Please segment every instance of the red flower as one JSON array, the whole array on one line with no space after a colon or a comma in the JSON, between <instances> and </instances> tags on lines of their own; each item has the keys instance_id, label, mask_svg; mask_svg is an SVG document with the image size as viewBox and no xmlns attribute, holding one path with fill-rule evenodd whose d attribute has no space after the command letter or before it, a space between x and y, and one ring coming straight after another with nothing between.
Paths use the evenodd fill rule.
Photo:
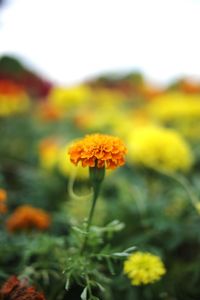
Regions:
<instances>
[{"instance_id":1,"label":"red flower","mask_svg":"<svg viewBox=\"0 0 200 300\"><path fill-rule=\"evenodd\" d=\"M45 298L43 294L36 291L34 287L28 287L27 282L28 281L21 281L15 276L11 276L4 284L0 290L0 299L3 300L45 300Z\"/></svg>"}]
</instances>

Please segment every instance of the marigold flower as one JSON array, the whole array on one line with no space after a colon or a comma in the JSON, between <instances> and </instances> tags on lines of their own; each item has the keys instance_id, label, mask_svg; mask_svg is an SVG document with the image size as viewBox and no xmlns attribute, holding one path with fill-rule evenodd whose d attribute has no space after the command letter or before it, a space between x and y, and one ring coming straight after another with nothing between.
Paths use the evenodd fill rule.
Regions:
<instances>
[{"instance_id":1,"label":"marigold flower","mask_svg":"<svg viewBox=\"0 0 200 300\"><path fill-rule=\"evenodd\" d=\"M47 138L43 140L42 140L39 146L39 158L41 166L45 169L50 170L54 169L56 167L58 154L60 149L60 146L57 140L53 138Z\"/></svg>"},{"instance_id":2,"label":"marigold flower","mask_svg":"<svg viewBox=\"0 0 200 300\"><path fill-rule=\"evenodd\" d=\"M69 177L74 175L75 174L76 174L76 178L80 179L84 179L88 178L89 174L89 173L88 169L84 168L83 168L80 166L76 167L75 165L71 163L70 158L70 154L69 156L68 151L70 148L70 144L68 144L66 145L60 149L60 150L57 157L58 163L57 162L58 169L62 174ZM67 157L66 155L67 152Z\"/></svg>"},{"instance_id":3,"label":"marigold flower","mask_svg":"<svg viewBox=\"0 0 200 300\"><path fill-rule=\"evenodd\" d=\"M79 85L70 88L60 87L56 87L52 89L48 97L48 99L49 103L55 107L59 108L63 110L70 109L70 108L79 106L81 103L85 103L84 104L90 100L91 96L90 88L88 86L84 85Z\"/></svg>"},{"instance_id":4,"label":"marigold flower","mask_svg":"<svg viewBox=\"0 0 200 300\"><path fill-rule=\"evenodd\" d=\"M136 286L149 284L158 281L166 272L165 266L159 257L150 253L146 252L140 252L138 251L129 256L127 260L124 263L124 272L128 277L131 281L132 285L136 285Z\"/></svg>"},{"instance_id":5,"label":"marigold flower","mask_svg":"<svg viewBox=\"0 0 200 300\"><path fill-rule=\"evenodd\" d=\"M43 230L47 229L50 225L50 217L48 213L41 209L35 208L31 206L27 205L23 205L23 206L18 207L14 212L8 219L6 224L9 231L13 232L18 230L35 228L36 229Z\"/></svg>"},{"instance_id":6,"label":"marigold flower","mask_svg":"<svg viewBox=\"0 0 200 300\"><path fill-rule=\"evenodd\" d=\"M70 161L76 165L81 161L83 167L89 166L90 167L96 167L101 168L105 167L108 169L114 169L119 166L122 166L125 162L124 157L127 151L127 150L120 138L102 134L90 134L92 135L87 135L82 139L78 141L69 149Z\"/></svg>"},{"instance_id":7,"label":"marigold flower","mask_svg":"<svg viewBox=\"0 0 200 300\"><path fill-rule=\"evenodd\" d=\"M170 92L159 96L154 99L155 101L151 102L148 106L147 108L151 116L154 118L165 122L172 121L194 119L199 120L200 114L200 96L198 95L191 95L185 94L178 92Z\"/></svg>"},{"instance_id":8,"label":"marigold flower","mask_svg":"<svg viewBox=\"0 0 200 300\"><path fill-rule=\"evenodd\" d=\"M45 300L43 293L38 293L34 287L29 287L26 280L22 281L21 281L15 276L11 276L4 284L0 290L0 299L5 300Z\"/></svg>"},{"instance_id":9,"label":"marigold flower","mask_svg":"<svg viewBox=\"0 0 200 300\"><path fill-rule=\"evenodd\" d=\"M1 188L0 189L0 214L3 214L7 212L7 207L6 203L7 199L7 194L6 190L5 190Z\"/></svg>"},{"instance_id":10,"label":"marigold flower","mask_svg":"<svg viewBox=\"0 0 200 300\"><path fill-rule=\"evenodd\" d=\"M7 199L7 193L5 189L0 188L0 202L8 200Z\"/></svg>"},{"instance_id":11,"label":"marigold flower","mask_svg":"<svg viewBox=\"0 0 200 300\"><path fill-rule=\"evenodd\" d=\"M148 126L146 127L140 128L136 131L130 134L128 140L129 158L130 162L140 165L157 169L170 172L181 171L185 171L189 170L191 166L193 161L193 157L189 146L184 140L179 133L173 130L169 129L162 128L154 126Z\"/></svg>"}]
</instances>

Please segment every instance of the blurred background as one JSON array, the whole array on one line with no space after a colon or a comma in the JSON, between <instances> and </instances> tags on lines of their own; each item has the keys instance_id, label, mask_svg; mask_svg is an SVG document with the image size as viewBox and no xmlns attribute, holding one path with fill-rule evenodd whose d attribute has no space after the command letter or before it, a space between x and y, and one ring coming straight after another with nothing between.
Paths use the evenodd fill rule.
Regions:
<instances>
[{"instance_id":1,"label":"blurred background","mask_svg":"<svg viewBox=\"0 0 200 300\"><path fill-rule=\"evenodd\" d=\"M88 0L65 0L52 1L42 0L1 0L0 23L0 55L12 55L46 78L56 83L68 85L79 82L108 71L140 71L150 80L158 84L165 84L183 76L188 76L199 80L200 66L199 59L200 43L198 37L198 33L200 26L200 0L194 0L139 0L98 1Z\"/></svg>"}]
</instances>

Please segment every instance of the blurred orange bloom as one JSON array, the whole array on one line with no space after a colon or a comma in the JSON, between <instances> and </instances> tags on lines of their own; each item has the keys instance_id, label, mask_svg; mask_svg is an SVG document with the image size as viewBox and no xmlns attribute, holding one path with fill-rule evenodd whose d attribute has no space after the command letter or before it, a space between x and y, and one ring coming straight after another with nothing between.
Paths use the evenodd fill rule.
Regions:
<instances>
[{"instance_id":1,"label":"blurred orange bloom","mask_svg":"<svg viewBox=\"0 0 200 300\"><path fill-rule=\"evenodd\" d=\"M7 199L7 194L6 190L5 190L1 188L0 189L0 214L3 214L7 212L7 207L6 203Z\"/></svg>"},{"instance_id":2,"label":"blurred orange bloom","mask_svg":"<svg viewBox=\"0 0 200 300\"><path fill-rule=\"evenodd\" d=\"M7 193L5 189L0 188L0 202L2 202L3 200L3 202L7 200Z\"/></svg>"},{"instance_id":3,"label":"blurred orange bloom","mask_svg":"<svg viewBox=\"0 0 200 300\"><path fill-rule=\"evenodd\" d=\"M39 116L42 120L47 121L56 121L62 118L63 114L63 112L57 107L56 106L46 102L44 103L42 103L39 107Z\"/></svg>"},{"instance_id":4,"label":"blurred orange bloom","mask_svg":"<svg viewBox=\"0 0 200 300\"><path fill-rule=\"evenodd\" d=\"M43 294L36 291L37 290L33 287L29 287L27 283L28 283L27 280L20 281L16 276L11 276L4 284L0 290L0 299L4 300L32 300L45 300L45 298Z\"/></svg>"},{"instance_id":5,"label":"blurred orange bloom","mask_svg":"<svg viewBox=\"0 0 200 300\"><path fill-rule=\"evenodd\" d=\"M194 82L191 80L190 80L185 79L181 81L179 87L183 92L190 94L199 94L200 92L200 84L196 82Z\"/></svg>"},{"instance_id":6,"label":"blurred orange bloom","mask_svg":"<svg viewBox=\"0 0 200 300\"><path fill-rule=\"evenodd\" d=\"M99 168L105 167L108 169L114 169L119 166L122 166L125 162L125 155L127 150L120 138L102 134L92 134L86 136L82 139L76 142L72 146L69 150L70 159L72 163L76 165L81 161L83 167L90 166L88 167L93 167L97 166Z\"/></svg>"},{"instance_id":7,"label":"blurred orange bloom","mask_svg":"<svg viewBox=\"0 0 200 300\"><path fill-rule=\"evenodd\" d=\"M0 94L9 95L15 95L19 94L24 93L24 89L20 84L16 84L15 82L8 80L0 80Z\"/></svg>"},{"instance_id":8,"label":"blurred orange bloom","mask_svg":"<svg viewBox=\"0 0 200 300\"><path fill-rule=\"evenodd\" d=\"M40 230L44 230L48 228L50 226L50 222L51 222L49 214L44 211L44 210L32 207L32 206L27 205L23 205L23 206L18 207L14 212L8 219L6 225L8 230L12 232L19 230L26 229L30 229L35 228Z\"/></svg>"}]
</instances>

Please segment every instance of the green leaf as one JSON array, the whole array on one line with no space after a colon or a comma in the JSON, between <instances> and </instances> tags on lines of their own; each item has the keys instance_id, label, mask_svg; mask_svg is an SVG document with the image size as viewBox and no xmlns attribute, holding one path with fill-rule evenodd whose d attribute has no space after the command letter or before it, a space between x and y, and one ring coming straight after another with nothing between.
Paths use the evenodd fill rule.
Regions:
<instances>
[{"instance_id":1,"label":"green leaf","mask_svg":"<svg viewBox=\"0 0 200 300\"><path fill-rule=\"evenodd\" d=\"M87 286L86 286L81 294L81 299L83 300L87 300L87 288L88 290Z\"/></svg>"},{"instance_id":2,"label":"green leaf","mask_svg":"<svg viewBox=\"0 0 200 300\"><path fill-rule=\"evenodd\" d=\"M101 292L105 292L105 289L100 283L96 282L96 284L101 291Z\"/></svg>"},{"instance_id":3,"label":"green leaf","mask_svg":"<svg viewBox=\"0 0 200 300\"><path fill-rule=\"evenodd\" d=\"M131 246L133 247L130 247L123 251L126 252L131 252L136 250L138 248L135 246Z\"/></svg>"},{"instance_id":4,"label":"green leaf","mask_svg":"<svg viewBox=\"0 0 200 300\"><path fill-rule=\"evenodd\" d=\"M113 275L115 274L113 266L111 261L107 256L106 259L110 273Z\"/></svg>"},{"instance_id":5,"label":"green leaf","mask_svg":"<svg viewBox=\"0 0 200 300\"><path fill-rule=\"evenodd\" d=\"M115 252L117 253L113 253L112 256L117 257L125 257L129 256L129 253L123 252L117 252L119 253Z\"/></svg>"},{"instance_id":6,"label":"green leaf","mask_svg":"<svg viewBox=\"0 0 200 300\"><path fill-rule=\"evenodd\" d=\"M75 231L85 235L87 234L87 232L82 230L76 226L74 226L71 228Z\"/></svg>"},{"instance_id":7,"label":"green leaf","mask_svg":"<svg viewBox=\"0 0 200 300\"><path fill-rule=\"evenodd\" d=\"M71 275L67 276L67 278L65 286L65 290L67 290L68 292L70 285L70 276Z\"/></svg>"}]
</instances>

